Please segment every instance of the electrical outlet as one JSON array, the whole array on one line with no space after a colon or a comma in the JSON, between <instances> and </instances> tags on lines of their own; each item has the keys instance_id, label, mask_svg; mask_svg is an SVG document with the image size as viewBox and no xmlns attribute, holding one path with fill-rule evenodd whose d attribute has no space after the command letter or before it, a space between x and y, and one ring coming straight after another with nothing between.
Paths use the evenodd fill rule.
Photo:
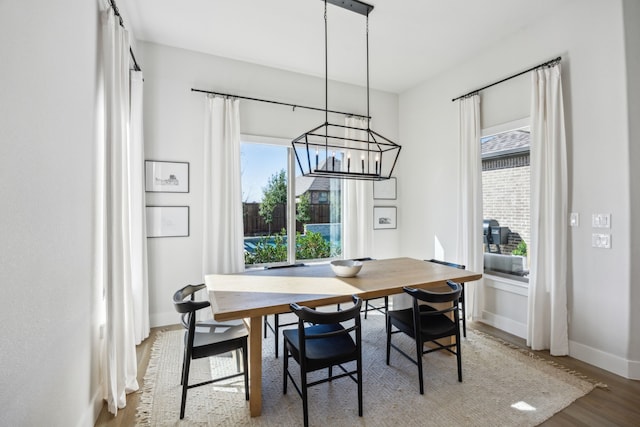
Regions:
<instances>
[{"instance_id":1,"label":"electrical outlet","mask_svg":"<svg viewBox=\"0 0 640 427\"><path fill-rule=\"evenodd\" d=\"M607 248L607 249L611 248L611 235L607 234L593 233L592 236L592 247L601 248Z\"/></svg>"},{"instance_id":2,"label":"electrical outlet","mask_svg":"<svg viewBox=\"0 0 640 427\"><path fill-rule=\"evenodd\" d=\"M611 220L611 214L592 214L592 227L595 228L610 228Z\"/></svg>"}]
</instances>

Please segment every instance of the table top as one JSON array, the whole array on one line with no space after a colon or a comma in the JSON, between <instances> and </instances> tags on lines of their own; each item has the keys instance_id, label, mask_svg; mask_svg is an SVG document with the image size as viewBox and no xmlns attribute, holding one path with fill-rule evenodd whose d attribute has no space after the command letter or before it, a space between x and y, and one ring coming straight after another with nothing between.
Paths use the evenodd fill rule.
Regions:
<instances>
[{"instance_id":1,"label":"table top","mask_svg":"<svg viewBox=\"0 0 640 427\"><path fill-rule=\"evenodd\" d=\"M468 282L480 279L482 274L410 258L393 258L365 261L357 276L349 278L336 277L328 264L320 264L278 269L254 270L236 274L215 274L205 276L205 282L209 291L214 317L221 321L288 312L290 303L294 302L311 307L348 302L353 294L365 299L376 298L401 293L404 286L427 288L441 286L447 279L459 282Z\"/></svg>"}]
</instances>

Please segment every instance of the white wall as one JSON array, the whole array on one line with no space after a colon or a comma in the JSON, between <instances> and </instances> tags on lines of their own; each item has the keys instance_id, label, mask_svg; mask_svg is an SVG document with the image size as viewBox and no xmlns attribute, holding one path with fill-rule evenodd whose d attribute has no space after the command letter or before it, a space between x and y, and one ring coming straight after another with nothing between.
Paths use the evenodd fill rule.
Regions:
<instances>
[{"instance_id":1,"label":"white wall","mask_svg":"<svg viewBox=\"0 0 640 427\"><path fill-rule=\"evenodd\" d=\"M635 361L630 368L632 378L640 378L640 336L637 332L640 328L640 312L637 308L640 304L640 288L638 280L640 276L640 263L633 261L640 259L640 221L636 220L640 217L640 154L640 97L640 69L640 3L636 0L625 0L623 4L627 67L629 137L630 154L629 158L630 178L631 217L636 219L631 221L630 248L630 258L631 262L630 275L632 279L630 297L628 301L631 318L629 332L630 346L628 359Z\"/></svg>"},{"instance_id":2,"label":"white wall","mask_svg":"<svg viewBox=\"0 0 640 427\"><path fill-rule=\"evenodd\" d=\"M190 205L190 238L156 238L148 240L151 324L155 326L176 323L177 317L171 302L172 293L186 283L202 283L202 181L205 95L191 92L191 88L202 89L323 108L324 104L324 79L279 70L242 62L154 44L139 42L136 55L144 71L145 85L145 147L147 159L185 161L190 163L190 194L147 193L147 205ZM241 132L244 134L291 139L324 122L324 113L275 105L241 100ZM398 96L393 94L371 91L372 128L392 140L398 139ZM329 82L329 109L362 114L366 112L366 90L361 87ZM399 230L376 230L373 257L389 257L398 254ZM329 117L332 122L342 123L343 116Z\"/></svg>"},{"instance_id":3,"label":"white wall","mask_svg":"<svg viewBox=\"0 0 640 427\"><path fill-rule=\"evenodd\" d=\"M569 162L569 210L581 214L580 228L570 228L569 281L570 351L573 356L626 376L629 369L630 307L623 303L630 297L630 202L629 128L627 120L625 50L621 1L590 0L576 2L516 34L457 67L402 94L400 98L400 138L404 143L403 164L398 174L402 193L412 195L411 208L402 209L399 221L403 224L401 254L422 258L434 257L441 246L445 258L455 258L456 227L455 218L458 165L457 103L450 102L454 97L557 56L562 56L563 81ZM522 118L522 110L522 85L527 85L528 77L522 76L524 83L512 81L506 86L489 89L481 94L483 104L497 97L505 102L505 113L502 117L492 108L487 108L495 121ZM612 213L612 248L608 250L591 248L591 213Z\"/></svg>"},{"instance_id":4,"label":"white wall","mask_svg":"<svg viewBox=\"0 0 640 427\"><path fill-rule=\"evenodd\" d=\"M97 371L99 360L97 353L97 324L93 309L100 298L92 288L92 227L93 161L96 126L98 39L98 2L81 0L0 2L0 183L0 281L3 293L0 315L0 426L92 426L94 421L94 403L99 403Z\"/></svg>"}]
</instances>

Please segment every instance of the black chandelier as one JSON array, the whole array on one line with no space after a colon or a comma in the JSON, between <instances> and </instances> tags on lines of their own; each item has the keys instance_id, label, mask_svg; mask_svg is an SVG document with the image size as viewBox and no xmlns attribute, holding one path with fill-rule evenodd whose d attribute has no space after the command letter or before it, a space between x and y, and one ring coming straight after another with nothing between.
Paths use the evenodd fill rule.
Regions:
<instances>
[{"instance_id":1,"label":"black chandelier","mask_svg":"<svg viewBox=\"0 0 640 427\"><path fill-rule=\"evenodd\" d=\"M357 0L324 0L325 40L325 122L293 140L292 144L297 161L303 176L369 180L382 180L389 179L395 167L401 146L376 132L370 128L369 99L369 56L368 23L369 13L373 10L373 6ZM331 124L328 120L328 59L327 36L327 2L366 16L367 104L367 129L339 124Z\"/></svg>"}]
</instances>

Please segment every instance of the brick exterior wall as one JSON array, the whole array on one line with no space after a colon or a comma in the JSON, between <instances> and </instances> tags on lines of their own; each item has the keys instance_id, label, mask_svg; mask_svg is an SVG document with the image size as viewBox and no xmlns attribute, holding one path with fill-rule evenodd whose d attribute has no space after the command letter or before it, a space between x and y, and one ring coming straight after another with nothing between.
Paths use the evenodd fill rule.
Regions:
<instances>
[{"instance_id":1,"label":"brick exterior wall","mask_svg":"<svg viewBox=\"0 0 640 427\"><path fill-rule=\"evenodd\" d=\"M530 177L529 154L505 158L483 159L482 183L483 187L483 219L496 219L501 227L509 227L508 243L500 246L501 252L509 255L522 239L530 246Z\"/></svg>"}]
</instances>

